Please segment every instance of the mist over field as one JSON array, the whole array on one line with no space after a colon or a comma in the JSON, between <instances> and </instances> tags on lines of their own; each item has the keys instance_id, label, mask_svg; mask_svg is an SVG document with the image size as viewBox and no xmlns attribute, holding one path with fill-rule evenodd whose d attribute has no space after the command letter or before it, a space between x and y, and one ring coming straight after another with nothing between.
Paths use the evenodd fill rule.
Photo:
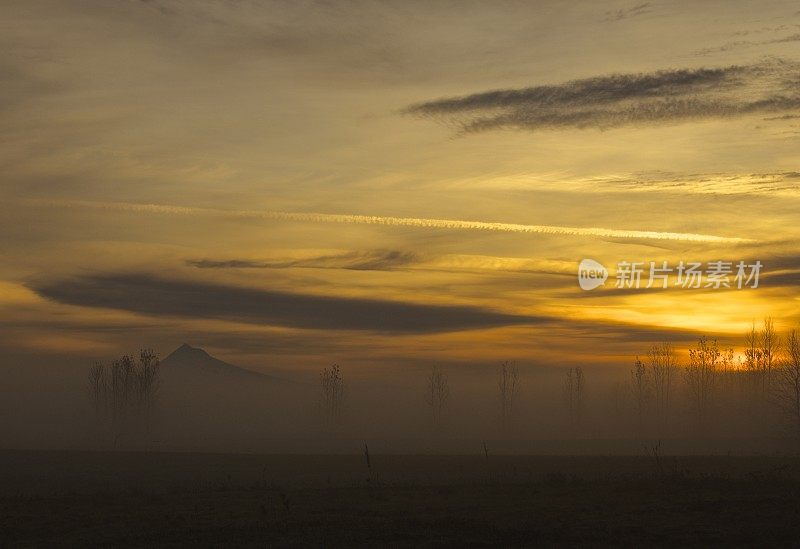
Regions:
<instances>
[{"instance_id":1,"label":"mist over field","mask_svg":"<svg viewBox=\"0 0 800 549\"><path fill-rule=\"evenodd\" d=\"M141 411L131 407L126 423L114 424L108 402L96 402L86 362L29 364L27 368L4 367L2 436L8 448L229 452L246 453L330 453L359 454L367 443L378 453L482 454L485 447L496 454L646 454L654 444L669 454L731 453L760 454L796 451L797 419L779 402L777 365L773 390L766 396L759 392L759 373L742 369L715 371L714 387L709 388L709 406L701 419L684 366L675 366L668 383L668 403L659 408L652 372L644 362L636 378L636 365L583 369L580 392L570 403L569 379L573 368L506 363L507 371L515 375L513 391L504 413L501 365L453 364L433 369L417 365L379 368L367 375L354 375L342 368L341 408L334 419L325 410L325 391L319 375L295 376L250 370L220 361L199 348L183 344L158 365L158 379L151 409L144 418ZM447 390L438 417L431 399L431 374L439 371Z\"/></svg>"}]
</instances>

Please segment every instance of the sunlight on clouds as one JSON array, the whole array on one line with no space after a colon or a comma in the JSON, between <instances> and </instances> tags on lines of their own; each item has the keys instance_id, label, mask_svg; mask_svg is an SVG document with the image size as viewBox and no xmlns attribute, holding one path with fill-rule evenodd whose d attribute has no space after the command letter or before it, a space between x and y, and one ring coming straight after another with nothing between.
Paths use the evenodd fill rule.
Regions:
<instances>
[{"instance_id":1,"label":"sunlight on clouds","mask_svg":"<svg viewBox=\"0 0 800 549\"><path fill-rule=\"evenodd\" d=\"M753 241L747 238L694 233L593 227L559 226L449 219L411 218L373 215L334 214L309 212L262 211L252 210L225 210L156 204L100 203L81 201L34 201L38 205L116 210L140 213L187 215L210 215L222 217L287 221L314 223L357 224L434 229L488 231L530 234L664 240L717 243L744 243Z\"/></svg>"},{"instance_id":2,"label":"sunlight on clouds","mask_svg":"<svg viewBox=\"0 0 800 549\"><path fill-rule=\"evenodd\" d=\"M796 272L800 271L797 154L799 117L797 41L770 42L765 33L730 47L731 35L763 32L762 19L784 19L797 10L779 2L761 6L696 4L691 10L656 5L642 17L624 17L626 6L609 9L588 2L550 10L539 3L469 4L455 16L448 5L416 5L419 15L382 4L347 4L319 13L308 4L185 2L163 11L143 2L127 2L112 10L96 4L22 5L8 12L0 59L0 154L4 168L0 218L0 297L7 346L127 351L132 342L172 347L184 339L258 363L275 359L289 368L314 368L330 360L371 361L494 361L503 356L549 363L624 363L647 342L669 336L688 342L703 332L738 337L754 320L770 314L783 329L799 321ZM154 276L187 287L201 285L297 295L475 307L504 314L549 318L544 324L413 335L349 330L331 337L326 331L244 323L231 310L225 321L128 312L97 306L72 306L44 299L28 288L37 283L92 277ZM713 292L679 291L582 295L575 278L577 263L585 257L602 262L763 260L765 281L758 290ZM307 313L311 319L328 314L322 306Z\"/></svg>"},{"instance_id":3,"label":"sunlight on clouds","mask_svg":"<svg viewBox=\"0 0 800 549\"><path fill-rule=\"evenodd\" d=\"M42 298L28 288L20 284L6 281L0 281L0 307L15 305L21 306L39 304L43 302Z\"/></svg>"},{"instance_id":4,"label":"sunlight on clouds","mask_svg":"<svg viewBox=\"0 0 800 549\"><path fill-rule=\"evenodd\" d=\"M756 289L706 291L700 292L690 289L676 289L639 295L632 289L629 295L606 299L603 303L585 307L577 305L572 309L574 317L594 320L624 322L636 325L691 330L701 334L726 334L736 336L743 335L754 322L766 317L785 318L796 312L796 305L775 300L776 293L762 288Z\"/></svg>"},{"instance_id":5,"label":"sunlight on clouds","mask_svg":"<svg viewBox=\"0 0 800 549\"><path fill-rule=\"evenodd\" d=\"M568 191L578 193L645 193L660 192L737 195L757 194L776 195L800 199L800 172L789 171L776 173L702 173L692 174L661 172L612 173L585 177L570 174L566 172L537 174L512 174L482 178L463 179L440 183L447 188L461 189L530 190Z\"/></svg>"}]
</instances>

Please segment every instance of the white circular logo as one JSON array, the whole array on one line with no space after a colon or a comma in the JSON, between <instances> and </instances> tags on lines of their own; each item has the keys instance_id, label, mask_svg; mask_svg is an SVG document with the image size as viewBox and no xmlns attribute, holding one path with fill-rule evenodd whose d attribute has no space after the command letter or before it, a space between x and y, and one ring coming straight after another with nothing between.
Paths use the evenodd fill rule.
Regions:
<instances>
[{"instance_id":1,"label":"white circular logo","mask_svg":"<svg viewBox=\"0 0 800 549\"><path fill-rule=\"evenodd\" d=\"M592 259L584 259L580 261L578 269L578 281L581 289L587 291L592 290L604 284L608 277L608 270L600 263Z\"/></svg>"}]
</instances>

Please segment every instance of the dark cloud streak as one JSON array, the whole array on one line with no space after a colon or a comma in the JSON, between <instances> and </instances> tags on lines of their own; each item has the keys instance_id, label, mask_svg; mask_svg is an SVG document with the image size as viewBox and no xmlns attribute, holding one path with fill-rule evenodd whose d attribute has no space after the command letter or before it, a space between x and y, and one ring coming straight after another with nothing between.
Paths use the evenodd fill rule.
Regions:
<instances>
[{"instance_id":1,"label":"dark cloud streak","mask_svg":"<svg viewBox=\"0 0 800 549\"><path fill-rule=\"evenodd\" d=\"M362 252L357 251L340 254L281 261L260 261L245 259L217 260L208 259L194 260L188 260L187 264L194 267L205 269L240 269L244 268L257 269L311 268L330 269L361 270L389 271L408 266L418 261L417 255L412 252L389 250L377 250Z\"/></svg>"},{"instance_id":2,"label":"dark cloud streak","mask_svg":"<svg viewBox=\"0 0 800 549\"><path fill-rule=\"evenodd\" d=\"M797 90L798 69L795 64L782 61L772 61L754 65L691 69L668 70L645 74L624 74L601 76L567 82L563 84L507 90L498 90L459 97L442 99L413 105L404 110L406 114L436 118L455 123L466 133L505 128L536 130L564 128L609 128L638 124L658 124L709 118L730 118L756 113L780 113L800 109L800 94Z\"/></svg>"},{"instance_id":3,"label":"dark cloud streak","mask_svg":"<svg viewBox=\"0 0 800 549\"><path fill-rule=\"evenodd\" d=\"M649 3L642 3L626 9L620 9L606 12L603 21L608 22L618 21L629 18L645 14L651 11L651 4Z\"/></svg>"},{"instance_id":4,"label":"dark cloud streak","mask_svg":"<svg viewBox=\"0 0 800 549\"><path fill-rule=\"evenodd\" d=\"M328 330L358 330L392 333L432 333L540 323L548 321L545 317L512 315L475 307L434 305L361 298L332 297L239 287L185 280L167 280L150 275L133 273L101 275L31 284L31 288L43 297L61 303L81 306L118 309L151 315L218 319L266 325Z\"/></svg>"}]
</instances>

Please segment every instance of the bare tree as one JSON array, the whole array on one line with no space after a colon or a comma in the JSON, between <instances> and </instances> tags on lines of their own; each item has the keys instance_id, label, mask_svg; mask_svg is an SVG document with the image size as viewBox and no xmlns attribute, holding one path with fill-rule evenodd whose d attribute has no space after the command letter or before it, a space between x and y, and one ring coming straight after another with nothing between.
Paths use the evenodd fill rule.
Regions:
<instances>
[{"instance_id":1,"label":"bare tree","mask_svg":"<svg viewBox=\"0 0 800 549\"><path fill-rule=\"evenodd\" d=\"M642 428L651 392L651 380L644 362L637 357L631 372L631 376L630 385L633 398L634 409L638 420L638 429Z\"/></svg>"},{"instance_id":2,"label":"bare tree","mask_svg":"<svg viewBox=\"0 0 800 549\"><path fill-rule=\"evenodd\" d=\"M118 360L113 362L110 369L111 373L109 403L112 429L114 433L115 443L130 427L132 407L135 379L135 363L133 357L129 355L125 355Z\"/></svg>"},{"instance_id":3,"label":"bare tree","mask_svg":"<svg viewBox=\"0 0 800 549\"><path fill-rule=\"evenodd\" d=\"M138 362L132 355L124 355L107 367L101 363L94 364L89 373L90 393L98 420L107 419L113 434L115 444L135 427L142 427L147 431L150 427L159 384L159 359L152 350L141 350Z\"/></svg>"},{"instance_id":4,"label":"bare tree","mask_svg":"<svg viewBox=\"0 0 800 549\"><path fill-rule=\"evenodd\" d=\"M756 384L761 397L766 397L768 392L772 373L775 368L780 346L780 338L775 330L773 320L768 317L763 320L763 330L757 330L754 322L750 332L746 334L745 361L745 367L753 376L756 380Z\"/></svg>"},{"instance_id":5,"label":"bare tree","mask_svg":"<svg viewBox=\"0 0 800 549\"><path fill-rule=\"evenodd\" d=\"M764 394L763 371L763 364L761 346L760 342L761 336L757 329L754 321L750 330L745 336L745 343L743 367L745 376L741 378L744 386L743 397L744 402L751 408L760 414L763 407Z\"/></svg>"},{"instance_id":6,"label":"bare tree","mask_svg":"<svg viewBox=\"0 0 800 549\"><path fill-rule=\"evenodd\" d=\"M506 361L500 365L498 384L501 409L501 420L503 425L507 425L512 416L514 399L517 391L519 376L517 366L510 362Z\"/></svg>"},{"instance_id":7,"label":"bare tree","mask_svg":"<svg viewBox=\"0 0 800 549\"><path fill-rule=\"evenodd\" d=\"M106 368L101 362L97 362L90 368L89 375L89 389L95 415L99 417L103 414L106 405L105 401L107 392Z\"/></svg>"},{"instance_id":8,"label":"bare tree","mask_svg":"<svg viewBox=\"0 0 800 549\"><path fill-rule=\"evenodd\" d=\"M764 319L763 324L760 341L761 345L761 354L763 365L763 392L765 397L768 396L773 380L773 376L780 350L780 338L774 327L773 320L768 317Z\"/></svg>"},{"instance_id":9,"label":"bare tree","mask_svg":"<svg viewBox=\"0 0 800 549\"><path fill-rule=\"evenodd\" d=\"M150 349L142 349L139 355L139 362L134 372L134 388L136 396L136 405L139 409L145 428L149 430L152 420L152 416L160 383L159 373L160 369L160 362L156 353Z\"/></svg>"},{"instance_id":10,"label":"bare tree","mask_svg":"<svg viewBox=\"0 0 800 549\"><path fill-rule=\"evenodd\" d=\"M570 424L573 428L579 424L582 418L583 408L584 376L581 367L576 367L567 369L564 385L564 394L565 402L567 407Z\"/></svg>"},{"instance_id":11,"label":"bare tree","mask_svg":"<svg viewBox=\"0 0 800 549\"><path fill-rule=\"evenodd\" d=\"M684 371L690 402L697 416L698 424L701 428L705 428L709 418L719 373L729 368L732 361L733 353L732 349L726 351L720 349L717 340L709 340L703 335L698 342L697 347L689 349L689 363Z\"/></svg>"},{"instance_id":12,"label":"bare tree","mask_svg":"<svg viewBox=\"0 0 800 549\"><path fill-rule=\"evenodd\" d=\"M745 336L745 348L744 352L745 358L744 365L746 370L751 372L759 370L762 362L761 359L760 336L759 331L756 329L755 322L753 322L751 329Z\"/></svg>"},{"instance_id":13,"label":"bare tree","mask_svg":"<svg viewBox=\"0 0 800 549\"><path fill-rule=\"evenodd\" d=\"M775 395L778 403L782 410L791 422L797 436L800 437L800 337L795 329L789 332L786 342L783 357L777 370L775 389Z\"/></svg>"},{"instance_id":14,"label":"bare tree","mask_svg":"<svg viewBox=\"0 0 800 549\"><path fill-rule=\"evenodd\" d=\"M343 414L344 402L344 385L343 378L340 367L335 364L327 368L324 368L321 374L321 409L326 426L333 426L339 423Z\"/></svg>"},{"instance_id":15,"label":"bare tree","mask_svg":"<svg viewBox=\"0 0 800 549\"><path fill-rule=\"evenodd\" d=\"M677 358L673 346L667 342L661 343L652 345L648 353L648 359L652 380L652 388L654 396L656 420L659 432L663 429L668 419L673 374L677 366Z\"/></svg>"},{"instance_id":16,"label":"bare tree","mask_svg":"<svg viewBox=\"0 0 800 549\"><path fill-rule=\"evenodd\" d=\"M752 407L756 417L762 421L765 421L771 397L775 391L773 384L777 381L775 372L779 368L780 338L775 329L772 319L768 317L763 320L763 326L761 330L757 329L755 323L745 337L744 366L746 373L746 400Z\"/></svg>"},{"instance_id":17,"label":"bare tree","mask_svg":"<svg viewBox=\"0 0 800 549\"><path fill-rule=\"evenodd\" d=\"M434 365L431 373L428 378L427 397L427 401L431 411L431 416L434 424L439 424L442 418L443 411L446 403L449 397L449 387L447 378L438 366Z\"/></svg>"}]
</instances>

